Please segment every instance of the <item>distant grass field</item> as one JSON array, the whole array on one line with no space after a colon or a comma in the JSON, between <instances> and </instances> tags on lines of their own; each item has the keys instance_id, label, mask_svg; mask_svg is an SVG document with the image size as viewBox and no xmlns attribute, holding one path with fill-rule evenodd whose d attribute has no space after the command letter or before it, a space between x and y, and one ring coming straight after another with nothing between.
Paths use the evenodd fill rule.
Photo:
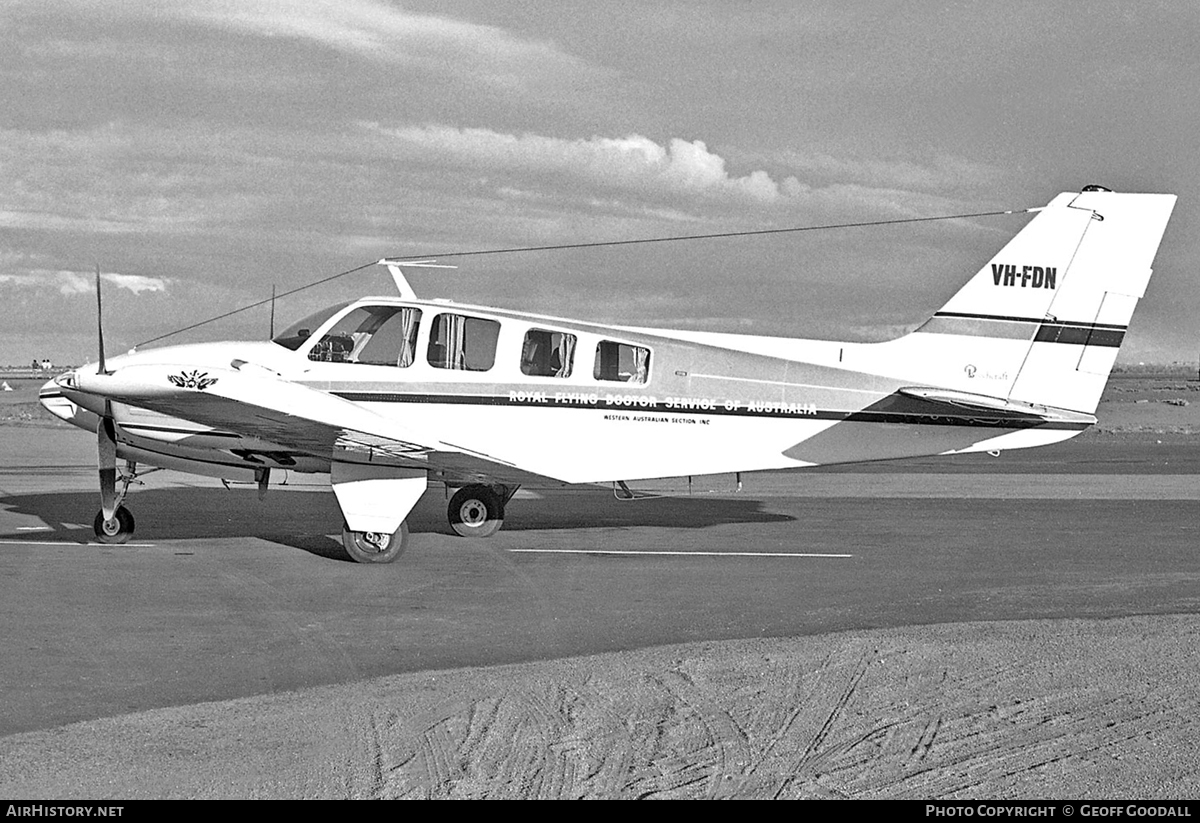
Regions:
<instances>
[{"instance_id":1,"label":"distant grass field","mask_svg":"<svg viewBox=\"0 0 1200 823\"><path fill-rule=\"evenodd\" d=\"M0 425L70 426L45 410L38 401L40 387L50 378L42 376L31 378L5 377L0 373L0 383L6 383L12 391L0 391Z\"/></svg>"}]
</instances>

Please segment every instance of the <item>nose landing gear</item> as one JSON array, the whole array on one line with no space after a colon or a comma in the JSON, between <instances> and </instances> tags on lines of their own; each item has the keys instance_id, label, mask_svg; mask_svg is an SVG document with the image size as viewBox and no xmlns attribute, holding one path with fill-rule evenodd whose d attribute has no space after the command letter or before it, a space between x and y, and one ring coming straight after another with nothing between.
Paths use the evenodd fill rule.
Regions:
<instances>
[{"instance_id":1,"label":"nose landing gear","mask_svg":"<svg viewBox=\"0 0 1200 823\"><path fill-rule=\"evenodd\" d=\"M135 522L131 513L123 506L119 506L116 510L113 517L109 519L105 519L103 510L97 513L93 523L94 532L98 541L105 544L121 544L127 542L135 530Z\"/></svg>"},{"instance_id":2,"label":"nose landing gear","mask_svg":"<svg viewBox=\"0 0 1200 823\"><path fill-rule=\"evenodd\" d=\"M102 497L109 493L113 495L113 516L106 518L104 507L98 512L93 522L94 533L98 542L105 544L124 544L131 538L135 530L135 522L133 514L122 504L132 484L142 484L140 477L160 469L155 468L139 473L135 462L126 460L125 471L119 476L120 490L116 490L116 478L111 492L102 488ZM102 477L102 487L106 485Z\"/></svg>"}]
</instances>

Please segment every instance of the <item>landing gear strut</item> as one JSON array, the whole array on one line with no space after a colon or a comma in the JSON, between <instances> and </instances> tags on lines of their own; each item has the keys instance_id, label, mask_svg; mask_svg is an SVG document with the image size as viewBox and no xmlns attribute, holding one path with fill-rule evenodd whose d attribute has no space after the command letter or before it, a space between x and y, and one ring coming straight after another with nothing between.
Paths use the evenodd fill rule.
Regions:
<instances>
[{"instance_id":1,"label":"landing gear strut","mask_svg":"<svg viewBox=\"0 0 1200 823\"><path fill-rule=\"evenodd\" d=\"M460 536L476 538L488 537L500 529L503 524L505 513L505 505L515 492L516 487L494 486L475 484L460 488L452 497L448 506L448 519L453 530Z\"/></svg>"},{"instance_id":2,"label":"landing gear strut","mask_svg":"<svg viewBox=\"0 0 1200 823\"><path fill-rule=\"evenodd\" d=\"M330 481L344 519L342 541L345 552L355 562L371 564L384 564L393 562L403 553L407 545L409 532L405 519L425 491L427 484L427 470L391 466L354 463L334 459L332 463Z\"/></svg>"},{"instance_id":3,"label":"landing gear strut","mask_svg":"<svg viewBox=\"0 0 1200 823\"><path fill-rule=\"evenodd\" d=\"M122 505L131 484L142 482L138 479L137 464L132 461L126 461L125 472L118 478L121 485L120 491L116 490L116 478L112 482L112 488L110 492L104 488L106 484L102 475L102 498L111 493L114 512L112 518L106 518L103 505L93 521L94 533L99 543L108 544L123 544L131 538L135 529L135 521L129 510ZM151 469L140 474L147 474L159 469Z\"/></svg>"}]
</instances>

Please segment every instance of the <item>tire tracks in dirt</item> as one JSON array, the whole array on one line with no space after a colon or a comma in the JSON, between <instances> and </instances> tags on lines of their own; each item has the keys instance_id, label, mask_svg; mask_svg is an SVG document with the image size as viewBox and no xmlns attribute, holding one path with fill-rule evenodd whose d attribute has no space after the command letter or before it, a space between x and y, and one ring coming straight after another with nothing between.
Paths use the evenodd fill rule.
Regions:
<instances>
[{"instance_id":1,"label":"tire tracks in dirt","mask_svg":"<svg viewBox=\"0 0 1200 823\"><path fill-rule=\"evenodd\" d=\"M738 666L719 665L702 655L677 658L660 669L591 671L585 677L498 683L487 695L461 696L405 718L393 712L372 732L364 733L363 765L378 783L369 796L424 798L726 798L963 797L989 793L998 785L1017 785L1041 770L1085 768L1092 759L1117 757L1121 748L1151 736L1194 727L1197 700L1151 706L1130 696L1084 688L1030 694L1026 667L1012 662L979 666L925 665L924 650L899 645L841 638L804 666L794 659L747 658Z\"/></svg>"},{"instance_id":2,"label":"tire tracks in dirt","mask_svg":"<svg viewBox=\"0 0 1200 823\"><path fill-rule=\"evenodd\" d=\"M1200 692L1193 680L1200 653L1200 618L1182 617L969 624L767 641L708 643L523 665L394 676L282 695L166 709L0 739L0 791L16 796L153 797L157 796L429 798L1023 798L1068 795L1151 798L1189 796L1200 790Z\"/></svg>"}]
</instances>

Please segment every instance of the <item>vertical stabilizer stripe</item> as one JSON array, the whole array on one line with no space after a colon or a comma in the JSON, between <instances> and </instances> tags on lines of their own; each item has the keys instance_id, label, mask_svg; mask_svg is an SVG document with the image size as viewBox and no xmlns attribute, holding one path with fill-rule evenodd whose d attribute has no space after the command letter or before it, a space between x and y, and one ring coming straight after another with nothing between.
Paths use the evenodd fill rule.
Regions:
<instances>
[{"instance_id":1,"label":"vertical stabilizer stripe","mask_svg":"<svg viewBox=\"0 0 1200 823\"><path fill-rule=\"evenodd\" d=\"M1030 318L946 312L938 312L932 319L919 328L917 332L1005 339L1023 339L1041 342L1108 347L1119 347L1123 341L1127 326L1119 324L1054 321Z\"/></svg>"}]
</instances>

